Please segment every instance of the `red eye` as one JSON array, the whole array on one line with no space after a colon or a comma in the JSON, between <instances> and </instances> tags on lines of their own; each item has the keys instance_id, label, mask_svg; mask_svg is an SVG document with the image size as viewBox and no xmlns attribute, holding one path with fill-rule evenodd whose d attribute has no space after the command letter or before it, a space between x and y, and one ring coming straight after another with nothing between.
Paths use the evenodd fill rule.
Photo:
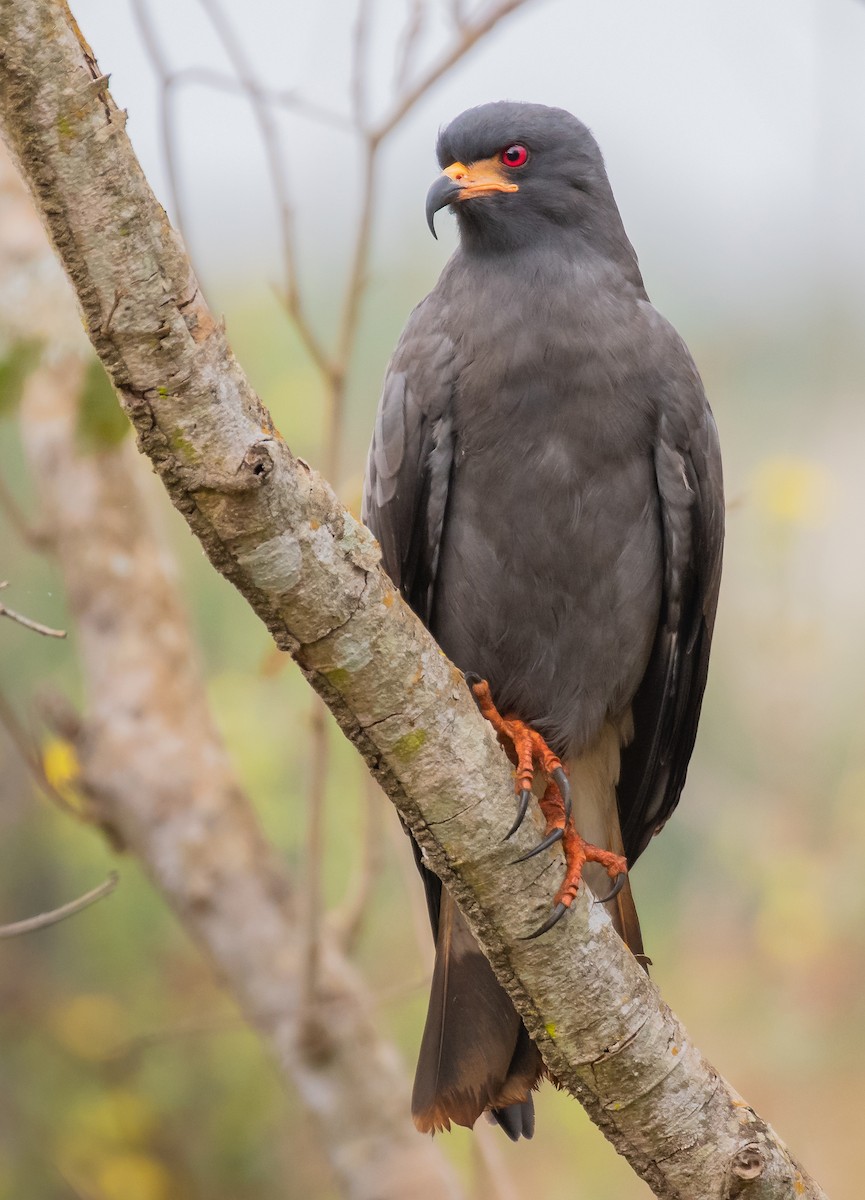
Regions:
<instances>
[{"instance_id":1,"label":"red eye","mask_svg":"<svg viewBox=\"0 0 865 1200\"><path fill-rule=\"evenodd\" d=\"M515 144L502 151L501 156L501 161L508 166L514 168L523 166L527 162L528 156L528 151L526 147L520 144Z\"/></svg>"}]
</instances>

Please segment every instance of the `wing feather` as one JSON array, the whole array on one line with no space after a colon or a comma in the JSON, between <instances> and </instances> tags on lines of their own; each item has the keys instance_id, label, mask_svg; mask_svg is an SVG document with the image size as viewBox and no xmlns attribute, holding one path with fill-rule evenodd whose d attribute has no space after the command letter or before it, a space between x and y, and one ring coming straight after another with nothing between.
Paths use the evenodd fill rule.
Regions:
<instances>
[{"instance_id":1,"label":"wing feather","mask_svg":"<svg viewBox=\"0 0 865 1200\"><path fill-rule=\"evenodd\" d=\"M411 606L425 622L429 623L450 485L454 448L450 408L454 384L454 347L450 338L442 332L427 299L412 315L389 365L378 409L368 461L362 509L363 519L379 540L384 567Z\"/></svg>"},{"instance_id":2,"label":"wing feather","mask_svg":"<svg viewBox=\"0 0 865 1200\"><path fill-rule=\"evenodd\" d=\"M658 628L648 667L632 704L635 736L623 752L618 801L626 854L632 863L673 812L681 794L695 739L706 679L719 586L723 543L723 488L716 426L694 368L676 393L661 408L655 446L655 474L660 506L664 553L663 598Z\"/></svg>"}]
</instances>

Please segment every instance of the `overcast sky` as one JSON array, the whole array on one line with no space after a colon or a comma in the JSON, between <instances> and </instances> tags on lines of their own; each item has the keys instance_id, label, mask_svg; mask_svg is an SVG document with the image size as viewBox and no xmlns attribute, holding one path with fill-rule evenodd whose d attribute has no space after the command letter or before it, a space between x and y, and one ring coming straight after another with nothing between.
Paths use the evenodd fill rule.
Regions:
<instances>
[{"instance_id":1,"label":"overcast sky","mask_svg":"<svg viewBox=\"0 0 865 1200\"><path fill-rule=\"evenodd\" d=\"M437 127L467 106L497 98L534 100L566 107L590 124L604 151L613 186L652 293L674 290L708 311L753 312L811 304L832 274L865 303L865 3L849 0L536 0L506 21L425 98L388 146L375 230L377 260L409 255L435 269L445 258L424 230L423 197L436 171L433 149ZM248 269L253 277L274 278L277 240L273 202L254 125L242 100L196 88L182 92L176 115L190 243L206 273ZM288 3L279 0L222 1L263 84L290 89L342 113L350 112L348 81L353 2ZM347 245L357 188L357 162L352 137L306 118L280 117L286 166L295 194L306 269L337 260ZM169 202L160 148L156 86L128 0L74 0L75 11L120 104L129 109L129 131L161 199ZM170 64L228 68L197 0L149 0ZM398 0L372 2L373 34L367 57L375 110L385 111L392 84L394 50L408 5ZM448 37L444 5L432 17L419 56L429 62ZM442 221L445 249L454 232Z\"/></svg>"}]
</instances>

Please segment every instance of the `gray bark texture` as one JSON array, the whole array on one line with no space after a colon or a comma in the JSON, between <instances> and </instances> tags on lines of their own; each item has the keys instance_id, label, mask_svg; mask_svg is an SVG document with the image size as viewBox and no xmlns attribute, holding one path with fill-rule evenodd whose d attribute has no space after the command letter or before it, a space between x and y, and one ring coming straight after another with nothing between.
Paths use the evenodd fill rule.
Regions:
<instances>
[{"instance_id":1,"label":"gray bark texture","mask_svg":"<svg viewBox=\"0 0 865 1200\"><path fill-rule=\"evenodd\" d=\"M299 913L302 906L283 865L272 852L235 774L210 710L170 557L154 531L134 449L128 438L114 449L80 450L79 407L86 362L92 360L72 299L26 191L0 144L0 336L44 342L43 362L28 379L22 399L22 433L40 499L40 526L59 561L69 600L87 696L86 716L68 721L63 731L76 745L88 817L103 828L115 846L135 854L182 923L208 957L313 1119L343 1195L356 1200L456 1200L462 1193L438 1146L417 1136L408 1119L410 1085L395 1048L378 1034L368 991L326 927L322 932L319 986L312 1006L302 994L304 939Z\"/></svg>"},{"instance_id":2,"label":"gray bark texture","mask_svg":"<svg viewBox=\"0 0 865 1200\"><path fill-rule=\"evenodd\" d=\"M338 503L325 481L292 454L235 361L222 328L208 310L177 237L151 192L124 133L124 120L91 53L61 0L5 0L0 10L0 121L75 289L91 341L108 370L145 453L214 564L243 594L281 648L291 653L373 771L458 902L552 1071L659 1197L681 1200L824 1196L771 1129L710 1066L615 934L604 911L582 889L570 917L536 942L521 939L545 914L561 868L560 857L508 866L538 836L530 821L508 847L501 844L512 817L513 778L494 737L477 712L461 676L396 594L381 570L375 540ZM262 1003L274 1003L283 985L275 980ZM175 835L178 856L186 843L182 823ZM274 934L274 963L285 952ZM182 870L198 869L194 852Z\"/></svg>"}]
</instances>

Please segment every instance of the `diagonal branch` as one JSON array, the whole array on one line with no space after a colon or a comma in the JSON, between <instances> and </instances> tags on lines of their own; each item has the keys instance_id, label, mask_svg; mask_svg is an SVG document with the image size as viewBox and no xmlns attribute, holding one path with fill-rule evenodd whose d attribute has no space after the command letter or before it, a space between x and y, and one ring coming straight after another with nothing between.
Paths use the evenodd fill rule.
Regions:
<instances>
[{"instance_id":1,"label":"diagonal branch","mask_svg":"<svg viewBox=\"0 0 865 1200\"><path fill-rule=\"evenodd\" d=\"M66 283L57 271L35 212L0 143L0 207L10 220L0 225L0 328L24 331L37 316L56 331L57 342L22 390L22 432L68 594L88 699L84 719L53 703L50 719L76 748L76 792L86 800L82 813L54 792L72 815L98 823L114 844L133 851L191 936L200 944L317 1126L342 1193L351 1200L458 1200L460 1191L437 1145L417 1138L408 1121L409 1085L393 1047L378 1035L369 995L330 930L323 930L319 948L321 987L314 1013L304 1006L304 937L295 888L258 826L252 804L235 777L209 707L169 555L154 535L140 481L141 465L129 443L83 454L76 436L84 361L91 360ZM41 786L49 788L38 754L0 695L0 717ZM62 910L0 929L0 939L49 923L99 897L92 893ZM30 252L24 255L18 236L26 227Z\"/></svg>"},{"instance_id":2,"label":"diagonal branch","mask_svg":"<svg viewBox=\"0 0 865 1200\"><path fill-rule=\"evenodd\" d=\"M370 766L462 908L557 1079L580 1099L593 1119L660 1198L823 1196L769 1127L709 1065L616 936L605 914L581 893L572 917L538 941L522 941L532 909L545 903L544 868L532 862L509 870L501 836L509 818L502 805L512 786L503 757L456 671L396 594L379 567L376 543L339 504L322 478L293 456L241 371L202 297L180 246L140 171L106 82L60 0L6 0L0 11L0 118L79 297L87 329L136 429L138 442L217 568L240 590L283 649L290 651Z\"/></svg>"}]
</instances>

